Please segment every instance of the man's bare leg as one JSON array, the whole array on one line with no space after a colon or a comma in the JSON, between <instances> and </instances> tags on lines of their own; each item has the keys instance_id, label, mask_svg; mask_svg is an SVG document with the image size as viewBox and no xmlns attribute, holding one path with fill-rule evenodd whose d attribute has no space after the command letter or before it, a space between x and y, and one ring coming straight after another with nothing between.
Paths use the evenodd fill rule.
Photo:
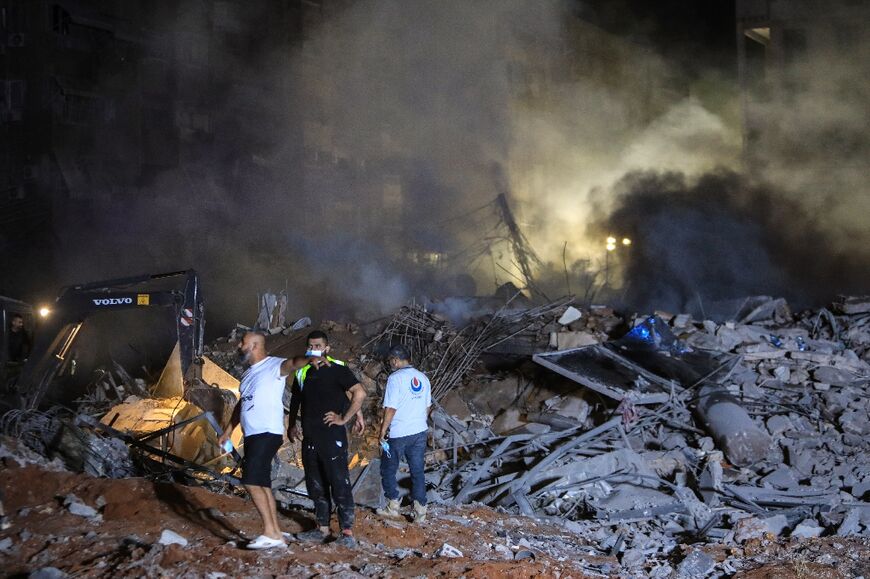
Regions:
<instances>
[{"instance_id":1,"label":"man's bare leg","mask_svg":"<svg viewBox=\"0 0 870 579\"><path fill-rule=\"evenodd\" d=\"M257 510L263 522L264 528L263 535L275 539L279 539L283 540L283 536L277 525L277 515L275 509L275 502L270 489L265 487L253 485L245 485L246 490L248 491Z\"/></svg>"},{"instance_id":2,"label":"man's bare leg","mask_svg":"<svg viewBox=\"0 0 870 579\"><path fill-rule=\"evenodd\" d=\"M277 516L277 504L273 493L271 488L264 488L270 507L269 511L272 519L272 525L278 535L278 538L283 538L283 534L280 528Z\"/></svg>"}]
</instances>

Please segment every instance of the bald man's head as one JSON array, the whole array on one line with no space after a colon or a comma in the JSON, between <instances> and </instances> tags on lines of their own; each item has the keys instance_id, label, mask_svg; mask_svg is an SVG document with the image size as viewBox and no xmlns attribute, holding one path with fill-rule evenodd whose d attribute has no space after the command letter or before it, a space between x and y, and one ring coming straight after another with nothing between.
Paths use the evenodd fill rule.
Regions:
<instances>
[{"instance_id":1,"label":"bald man's head","mask_svg":"<svg viewBox=\"0 0 870 579\"><path fill-rule=\"evenodd\" d=\"M247 332L242 338L238 348L239 355L243 362L250 365L255 364L267 357L266 350L266 343L264 334L256 332Z\"/></svg>"}]
</instances>

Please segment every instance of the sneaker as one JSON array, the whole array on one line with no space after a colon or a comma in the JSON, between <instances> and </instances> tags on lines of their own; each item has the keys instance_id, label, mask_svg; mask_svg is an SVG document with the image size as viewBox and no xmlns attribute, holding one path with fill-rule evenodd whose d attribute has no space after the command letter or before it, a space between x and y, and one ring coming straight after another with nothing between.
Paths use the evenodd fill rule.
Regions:
<instances>
[{"instance_id":1,"label":"sneaker","mask_svg":"<svg viewBox=\"0 0 870 579\"><path fill-rule=\"evenodd\" d=\"M296 537L299 541L306 542L318 542L322 543L325 542L327 536L319 528L315 528L308 531L298 533Z\"/></svg>"},{"instance_id":2,"label":"sneaker","mask_svg":"<svg viewBox=\"0 0 870 579\"><path fill-rule=\"evenodd\" d=\"M353 535L342 534L337 540L336 538L335 544L349 548L353 548L357 546L357 541Z\"/></svg>"},{"instance_id":3,"label":"sneaker","mask_svg":"<svg viewBox=\"0 0 870 579\"><path fill-rule=\"evenodd\" d=\"M427 514L427 506L423 505L416 501L413 501L413 510L412 515L414 522L419 523L425 522Z\"/></svg>"},{"instance_id":4,"label":"sneaker","mask_svg":"<svg viewBox=\"0 0 870 579\"><path fill-rule=\"evenodd\" d=\"M399 500L388 500L386 506L376 510L376 514L383 517L392 518L401 518L400 505Z\"/></svg>"},{"instance_id":5,"label":"sneaker","mask_svg":"<svg viewBox=\"0 0 870 579\"><path fill-rule=\"evenodd\" d=\"M275 548L281 548L286 547L286 543L281 539L274 539L264 535L261 535L246 545L246 548L253 550L261 550Z\"/></svg>"}]
</instances>

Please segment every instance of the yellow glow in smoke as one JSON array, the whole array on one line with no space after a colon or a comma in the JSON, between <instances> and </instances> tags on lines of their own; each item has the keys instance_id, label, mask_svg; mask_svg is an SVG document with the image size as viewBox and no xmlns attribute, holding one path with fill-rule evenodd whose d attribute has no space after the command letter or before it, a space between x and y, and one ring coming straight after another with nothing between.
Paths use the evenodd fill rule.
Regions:
<instances>
[{"instance_id":1,"label":"yellow glow in smoke","mask_svg":"<svg viewBox=\"0 0 870 579\"><path fill-rule=\"evenodd\" d=\"M627 238L623 238L622 240L622 244L625 246L627 246L631 245L632 242L631 239Z\"/></svg>"},{"instance_id":2,"label":"yellow glow in smoke","mask_svg":"<svg viewBox=\"0 0 870 579\"><path fill-rule=\"evenodd\" d=\"M606 242L609 246L616 243L616 238L612 236L608 236L610 237L607 237Z\"/></svg>"},{"instance_id":3,"label":"yellow glow in smoke","mask_svg":"<svg viewBox=\"0 0 870 579\"><path fill-rule=\"evenodd\" d=\"M46 317L51 313L50 309L46 307L41 307L38 312L41 317Z\"/></svg>"}]
</instances>

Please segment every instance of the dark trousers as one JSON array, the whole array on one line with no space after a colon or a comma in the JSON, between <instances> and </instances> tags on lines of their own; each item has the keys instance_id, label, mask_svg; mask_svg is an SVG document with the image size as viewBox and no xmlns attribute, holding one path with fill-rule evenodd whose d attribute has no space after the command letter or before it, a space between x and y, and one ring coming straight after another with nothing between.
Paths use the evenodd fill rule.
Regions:
<instances>
[{"instance_id":1,"label":"dark trousers","mask_svg":"<svg viewBox=\"0 0 870 579\"><path fill-rule=\"evenodd\" d=\"M355 504L353 499L348 467L347 444L343 440L340 447L334 440L314 441L304 438L302 446L302 459L308 496L314 502L316 519L318 526L328 526L333 502L337 508L339 522L342 530L351 529L353 525Z\"/></svg>"},{"instance_id":2,"label":"dark trousers","mask_svg":"<svg viewBox=\"0 0 870 579\"><path fill-rule=\"evenodd\" d=\"M388 439L390 451L390 456L382 452L380 469L384 493L387 499L392 500L398 499L399 495L396 476L400 460L404 457L409 467L411 478L411 498L422 505L426 505L426 494L424 470L424 458L427 441L427 430L413 435Z\"/></svg>"}]
</instances>

